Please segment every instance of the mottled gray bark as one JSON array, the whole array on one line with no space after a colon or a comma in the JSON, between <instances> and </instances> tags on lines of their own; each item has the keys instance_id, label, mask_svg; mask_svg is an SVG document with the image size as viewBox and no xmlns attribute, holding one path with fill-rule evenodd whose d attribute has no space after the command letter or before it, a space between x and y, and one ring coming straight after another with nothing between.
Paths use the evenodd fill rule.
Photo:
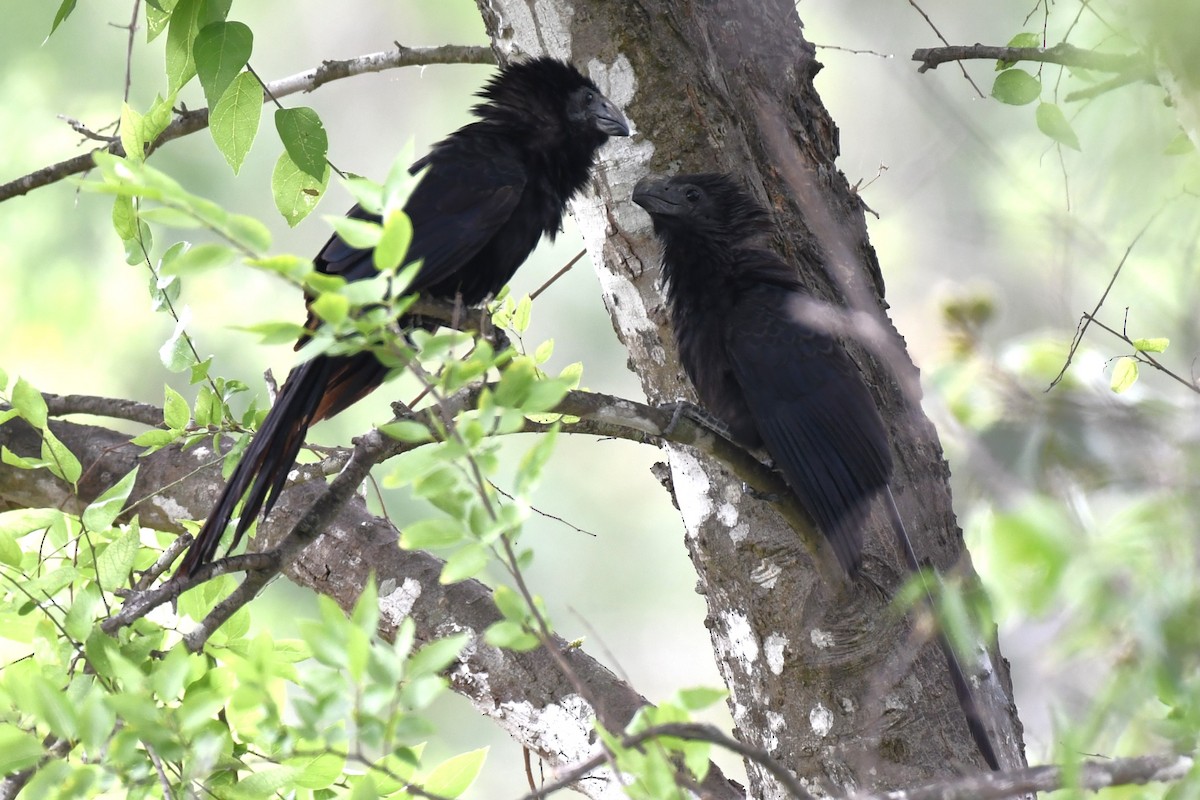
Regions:
<instances>
[{"instance_id":1,"label":"mottled gray bark","mask_svg":"<svg viewBox=\"0 0 1200 800\"><path fill-rule=\"evenodd\" d=\"M862 205L835 165L839 135L811 83L819 68L790 0L478 0L487 26L502 59L522 52L558 55L585 67L608 95L625 108L637 135L609 146L592 195L575 203L575 214L597 266L606 303L648 397L655 401L690 396L666 329L655 247L647 218L629 201L633 183L646 171L727 171L735 173L773 210L782 232L772 244L794 262L817 297L855 310L863 347L852 345L891 431L896 467L893 491L920 554L939 568L974 577L951 506L947 469L935 430L921 411L917 371L884 313L883 278L867 237ZM776 756L818 792L909 786L950 774L983 768L937 648L888 609L888 602L904 579L901 560L882 512L872 518L863 579L843 590L820 580L797 536L768 505L747 496L721 467L682 448L669 447L670 482L686 525L688 548L707 598L714 651L728 688L738 737ZM1007 665L995 645L978 650L978 664L968 664L1006 767L1024 764L1020 724L1013 704ZM752 797L784 797L781 788L755 764L748 764Z\"/></svg>"}]
</instances>

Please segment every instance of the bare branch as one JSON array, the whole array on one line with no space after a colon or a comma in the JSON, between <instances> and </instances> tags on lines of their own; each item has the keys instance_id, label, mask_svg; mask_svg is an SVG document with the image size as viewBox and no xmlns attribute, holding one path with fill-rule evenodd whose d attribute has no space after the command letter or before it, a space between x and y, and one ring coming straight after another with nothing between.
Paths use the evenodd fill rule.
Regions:
<instances>
[{"instance_id":1,"label":"bare branch","mask_svg":"<svg viewBox=\"0 0 1200 800\"><path fill-rule=\"evenodd\" d=\"M121 419L140 423L153 427L161 426L163 422L163 410L153 405L124 399L77 395L61 395L43 394L50 416L59 417L72 414L85 414L116 419Z\"/></svg>"},{"instance_id":2,"label":"bare branch","mask_svg":"<svg viewBox=\"0 0 1200 800\"><path fill-rule=\"evenodd\" d=\"M1032 793L1053 791L1067 787L1093 791L1114 786L1139 785L1154 782L1175 782L1186 776L1192 768L1193 758L1181 755L1156 755L1104 760L1090 760L1078 765L1078 772L1058 766L1040 766L1007 772L987 773L909 790L899 790L876 795L854 795L855 800L998 800ZM1064 773L1076 776L1071 782Z\"/></svg>"},{"instance_id":3,"label":"bare branch","mask_svg":"<svg viewBox=\"0 0 1200 800\"><path fill-rule=\"evenodd\" d=\"M1025 61L1057 64L1113 73L1144 72L1147 77L1153 74L1149 62L1140 54L1124 54L1106 53L1079 48L1066 43L1061 43L1049 48L1025 48L984 45L980 44L918 49L913 52L912 59L923 64L917 71L922 73L943 63L977 59L1013 62Z\"/></svg>"},{"instance_id":4,"label":"bare branch","mask_svg":"<svg viewBox=\"0 0 1200 800\"><path fill-rule=\"evenodd\" d=\"M360 56L353 59L323 62L321 66L267 84L264 103L270 95L277 98L300 92L309 92L329 82L367 73L378 72L401 67L456 63L473 64L492 64L496 61L490 48L479 46L451 45L423 48L410 48L397 45L399 49ZM0 203L90 169L94 165L92 151L43 168L0 186ZM183 110L176 118L148 148L148 154L168 142L208 127L209 109ZM102 150L118 155L126 154L118 141Z\"/></svg>"}]
</instances>

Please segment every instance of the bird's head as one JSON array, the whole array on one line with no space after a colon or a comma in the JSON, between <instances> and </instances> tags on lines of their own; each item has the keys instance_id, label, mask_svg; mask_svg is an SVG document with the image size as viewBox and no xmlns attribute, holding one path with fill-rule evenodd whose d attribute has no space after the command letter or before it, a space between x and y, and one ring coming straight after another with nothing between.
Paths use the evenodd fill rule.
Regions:
<instances>
[{"instance_id":1,"label":"bird's head","mask_svg":"<svg viewBox=\"0 0 1200 800\"><path fill-rule=\"evenodd\" d=\"M647 175L636 184L632 199L650 215L656 230L659 234L688 233L722 239L735 243L770 229L770 218L764 209L731 176L715 173L682 174L671 177Z\"/></svg>"},{"instance_id":2,"label":"bird's head","mask_svg":"<svg viewBox=\"0 0 1200 800\"><path fill-rule=\"evenodd\" d=\"M630 136L630 128L625 116L599 89L593 81L567 62L545 56L506 65L478 94L489 102L475 107L475 113L484 118L499 118L511 123L517 122L530 129L533 140L557 134L596 147L612 136Z\"/></svg>"}]
</instances>

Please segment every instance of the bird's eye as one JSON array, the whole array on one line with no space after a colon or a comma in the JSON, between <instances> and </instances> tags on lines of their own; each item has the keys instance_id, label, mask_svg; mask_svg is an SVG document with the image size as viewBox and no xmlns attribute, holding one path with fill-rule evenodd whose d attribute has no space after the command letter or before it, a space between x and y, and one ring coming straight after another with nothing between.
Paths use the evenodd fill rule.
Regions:
<instances>
[{"instance_id":1,"label":"bird's eye","mask_svg":"<svg viewBox=\"0 0 1200 800\"><path fill-rule=\"evenodd\" d=\"M594 101L595 97L594 93L589 91L585 95L585 102L590 104Z\"/></svg>"},{"instance_id":2,"label":"bird's eye","mask_svg":"<svg viewBox=\"0 0 1200 800\"><path fill-rule=\"evenodd\" d=\"M685 192L685 196L688 202L695 203L700 199L701 195L699 191L694 188L690 188Z\"/></svg>"}]
</instances>

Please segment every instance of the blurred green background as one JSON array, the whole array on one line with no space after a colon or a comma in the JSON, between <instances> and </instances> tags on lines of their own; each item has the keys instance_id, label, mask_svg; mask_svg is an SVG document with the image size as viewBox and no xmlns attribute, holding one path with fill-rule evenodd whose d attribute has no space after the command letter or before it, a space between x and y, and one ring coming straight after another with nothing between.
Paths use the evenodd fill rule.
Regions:
<instances>
[{"instance_id":1,"label":"blurred green background","mask_svg":"<svg viewBox=\"0 0 1200 800\"><path fill-rule=\"evenodd\" d=\"M1001 621L1001 646L1011 661L1032 761L1054 751L1063 718L1083 716L1101 678L1081 680L1075 668L1085 657L1103 676L1105 659L1127 641L1142 642L1135 623L1195 584L1196 395L1149 371L1123 396L1108 392L1109 359L1126 349L1097 330L1088 336L1064 387L1043 392L1061 365L1080 313L1093 307L1138 231L1159 213L1131 256L1101 316L1119 329L1127 306L1130 336L1171 336L1164 361L1189 376L1199 347L1196 196L1196 155L1162 155L1179 128L1158 87L1132 86L1068 110L1084 148L1062 154L1034 126L1033 106L1016 108L978 97L953 64L919 75L909 53L938 42L909 5L875 0L806 0L798 8L825 66L816 83L841 131L841 168L879 217L868 220L887 282L891 314L925 377L927 413L938 423L955 478L956 506ZM528 577L565 637L579 637L652 700L696 684L719 685L677 513L648 471L658 453L626 442L563 440L539 495L539 507L587 532L539 517L525 535L538 554ZM161 402L164 381L191 397L185 378L165 372L156 353L174 325L149 307L146 268L128 266L109 220L111 201L63 182L0 205L0 367L48 392L109 395ZM81 140L57 115L71 116L96 130L118 118L122 96L127 36L130 3L84 2L53 37L45 39L57 3L10 3L0 39L8 66L0 76L0 179L7 180L78 153ZM229 17L249 23L256 36L252 67L268 81L319 65L403 44L487 43L474 2L260 0L235 4ZM380 179L409 139L418 152L467 120L471 97L491 67L439 66L360 76L284 102L315 107L330 133L330 158L339 168ZM190 279L182 291L201 356L215 355L214 372L246 381L262 399L265 368L282 380L294 357L289 346L266 347L232 327L250 320L303 318L301 296L258 272L236 267ZM150 159L192 191L271 224L276 251L312 255L330 234L320 214L341 214L352 202L336 181L316 213L292 231L273 209L268 178L281 148L266 116L248 160L235 179L205 132L169 144ZM585 260L538 300L527 344L556 340L549 371L583 360L585 387L640 398ZM492 753L473 798L515 794L525 785L520 750L455 696L435 709L450 752L492 743ZM1040 30L1023 5L938 0L923 7L954 43L1003 43L1020 30ZM312 433L318 443L339 444L387 417L387 403L416 393L402 380ZM514 293L531 292L582 248L571 222L555 246L543 246L515 278ZM285 637L312 605L306 594L281 581L273 586L255 620ZM130 103L143 110L165 86L160 39L148 46L138 33ZM986 310L978 325L948 325L945 309L953 302ZM1085 46L1101 39L1100 23L1088 16L1073 34ZM993 62L975 62L968 69L985 92L991 87ZM392 497L388 511L400 522L423 513ZM180 99L191 108L205 105L195 84ZM1147 582L1168 593L1167 599L1141 591ZM1055 80L1048 72L1043 99L1051 99Z\"/></svg>"}]
</instances>

